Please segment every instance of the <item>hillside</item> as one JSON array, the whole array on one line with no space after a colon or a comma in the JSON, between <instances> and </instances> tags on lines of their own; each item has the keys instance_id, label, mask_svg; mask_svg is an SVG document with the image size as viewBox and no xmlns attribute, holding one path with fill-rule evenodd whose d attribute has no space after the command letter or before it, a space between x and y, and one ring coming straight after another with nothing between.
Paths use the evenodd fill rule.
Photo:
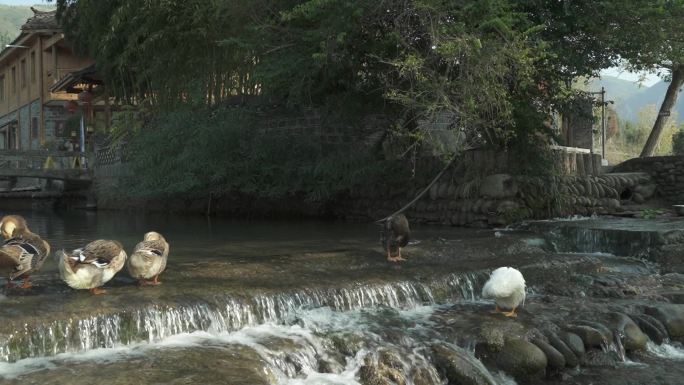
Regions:
<instances>
[{"instance_id":1,"label":"hillside","mask_svg":"<svg viewBox=\"0 0 684 385\"><path fill-rule=\"evenodd\" d=\"M16 6L0 5L0 42L2 45L0 48L4 48L4 45L11 41L19 34L21 25L25 23L28 18L34 14L32 12L28 6ZM48 10L52 8L44 4L40 4L35 7L42 10Z\"/></svg>"},{"instance_id":2,"label":"hillside","mask_svg":"<svg viewBox=\"0 0 684 385\"><path fill-rule=\"evenodd\" d=\"M589 83L588 89L592 91L600 91L601 86L605 87L607 100L613 100L615 103L615 107L621 119L636 122L638 112L645 107L651 104L655 104L658 109L664 97L668 84L661 81L650 87L641 86L637 83L608 76L604 76L600 79L592 79ZM680 117L684 116L684 98L680 97L676 105L675 109Z\"/></svg>"}]
</instances>

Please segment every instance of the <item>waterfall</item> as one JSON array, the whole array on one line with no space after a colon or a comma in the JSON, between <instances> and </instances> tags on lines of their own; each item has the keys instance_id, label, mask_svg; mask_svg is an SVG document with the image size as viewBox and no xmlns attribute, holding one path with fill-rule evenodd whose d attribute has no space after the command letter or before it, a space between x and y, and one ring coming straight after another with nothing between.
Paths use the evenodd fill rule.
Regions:
<instances>
[{"instance_id":1,"label":"waterfall","mask_svg":"<svg viewBox=\"0 0 684 385\"><path fill-rule=\"evenodd\" d=\"M140 308L124 309L114 313L92 315L88 317L51 320L38 320L8 335L0 337L0 361L10 362L29 357L49 356L65 352L77 352L129 344L143 341L154 342L177 334L198 331L227 332L265 323L291 324L299 311L319 307L328 307L336 311L345 311L378 307L388 307L398 309L412 309L420 306L474 300L487 276L486 272L452 274L426 282L411 281L333 288L305 289L297 291L271 294L263 293L245 297L229 296L215 296L190 302L161 305L155 304Z\"/></svg>"}]
</instances>

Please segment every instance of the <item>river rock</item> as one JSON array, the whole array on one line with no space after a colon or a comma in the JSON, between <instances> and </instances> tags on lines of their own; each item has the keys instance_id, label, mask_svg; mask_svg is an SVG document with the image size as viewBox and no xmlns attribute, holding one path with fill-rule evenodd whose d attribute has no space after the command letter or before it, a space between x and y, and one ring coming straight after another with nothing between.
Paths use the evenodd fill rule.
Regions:
<instances>
[{"instance_id":1,"label":"river rock","mask_svg":"<svg viewBox=\"0 0 684 385\"><path fill-rule=\"evenodd\" d=\"M648 336L644 334L635 322L625 314L614 312L609 314L608 320L611 326L615 331L616 329L621 336L623 345L626 350L642 350L645 348L648 341Z\"/></svg>"},{"instance_id":2,"label":"river rock","mask_svg":"<svg viewBox=\"0 0 684 385\"><path fill-rule=\"evenodd\" d=\"M607 344L611 344L613 341L613 334L611 330L605 325L599 322L590 321L584 320L580 320L576 324L589 326L595 329L601 333L603 339Z\"/></svg>"},{"instance_id":3,"label":"river rock","mask_svg":"<svg viewBox=\"0 0 684 385\"><path fill-rule=\"evenodd\" d=\"M547 363L550 368L555 369L561 369L565 367L566 361L563 354L556 349L548 343L540 339L535 339L530 341L543 351L547 358Z\"/></svg>"},{"instance_id":4,"label":"river rock","mask_svg":"<svg viewBox=\"0 0 684 385\"><path fill-rule=\"evenodd\" d=\"M380 363L374 363L368 355L364 361L364 365L359 370L359 380L362 385L405 385L406 381L402 372L394 368L388 367Z\"/></svg>"},{"instance_id":5,"label":"river rock","mask_svg":"<svg viewBox=\"0 0 684 385\"><path fill-rule=\"evenodd\" d=\"M562 332L558 334L558 335L561 340L570 348L577 358L581 361L581 360L585 353L584 343L582 339L578 335L571 332Z\"/></svg>"},{"instance_id":6,"label":"river rock","mask_svg":"<svg viewBox=\"0 0 684 385\"><path fill-rule=\"evenodd\" d=\"M511 374L518 379L525 379L538 376L543 374L548 363L547 357L542 350L533 343L520 339L511 339L506 341L505 345L496 357L496 362L497 366L506 372Z\"/></svg>"},{"instance_id":7,"label":"river rock","mask_svg":"<svg viewBox=\"0 0 684 385\"><path fill-rule=\"evenodd\" d=\"M435 362L438 368L444 372L450 384L469 385L495 385L497 384L493 377L479 360L466 351L455 346L448 346L441 344L432 345L432 351Z\"/></svg>"},{"instance_id":8,"label":"river rock","mask_svg":"<svg viewBox=\"0 0 684 385\"><path fill-rule=\"evenodd\" d=\"M670 337L677 338L684 337L684 304L661 304L646 309L646 313L653 316L657 319L662 322L665 326Z\"/></svg>"},{"instance_id":9,"label":"river rock","mask_svg":"<svg viewBox=\"0 0 684 385\"><path fill-rule=\"evenodd\" d=\"M480 187L480 195L492 198L506 198L515 196L518 192L518 188L517 184L511 175L507 174L496 174L485 177L482 181Z\"/></svg>"},{"instance_id":10,"label":"river rock","mask_svg":"<svg viewBox=\"0 0 684 385\"><path fill-rule=\"evenodd\" d=\"M554 333L548 333L547 336L550 345L560 352L563 356L568 367L575 367L579 364L579 360L572 350Z\"/></svg>"},{"instance_id":11,"label":"river rock","mask_svg":"<svg viewBox=\"0 0 684 385\"><path fill-rule=\"evenodd\" d=\"M654 318L646 315L634 315L630 317L637 323L637 324L644 333L652 340L658 344L663 343L667 338L667 333L660 329L654 322Z\"/></svg>"},{"instance_id":12,"label":"river rock","mask_svg":"<svg viewBox=\"0 0 684 385\"><path fill-rule=\"evenodd\" d=\"M596 348L600 348L603 342L603 335L596 329L592 327L585 325L570 325L565 328L569 331L576 334L581 338L586 349Z\"/></svg>"}]
</instances>

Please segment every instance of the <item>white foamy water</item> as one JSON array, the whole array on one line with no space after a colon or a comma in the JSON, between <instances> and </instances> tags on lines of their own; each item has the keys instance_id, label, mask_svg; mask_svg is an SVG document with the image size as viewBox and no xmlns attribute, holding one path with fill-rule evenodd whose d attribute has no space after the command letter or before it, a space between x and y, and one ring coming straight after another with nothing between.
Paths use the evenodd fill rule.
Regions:
<instances>
[{"instance_id":1,"label":"white foamy water","mask_svg":"<svg viewBox=\"0 0 684 385\"><path fill-rule=\"evenodd\" d=\"M676 346L669 343L665 343L658 345L650 341L647 344L647 351L653 354L658 357L667 359L676 360L684 360L684 347L680 346Z\"/></svg>"},{"instance_id":2,"label":"white foamy water","mask_svg":"<svg viewBox=\"0 0 684 385\"><path fill-rule=\"evenodd\" d=\"M437 382L438 375L425 356L426 352L418 348L419 342L412 340L410 327L402 341L405 346L395 345L382 340L374 331L384 328L383 321L388 318L393 322L412 324L414 328L426 327L437 306L419 306L414 309L398 310L390 308L341 312L326 307L298 312L295 316L295 323L288 325L268 323L244 327L237 331L220 331L212 326L206 331L183 332L157 340L90 350L57 354L52 356L21 359L13 363L0 363L0 378L19 380L36 372L47 370L57 370L67 367L77 371L80 364L96 365L129 361L136 358L185 349L221 348L230 350L229 346L240 346L256 353L263 361L264 367L262 371L273 384L284 385L358 385L358 374L367 356L376 363L378 349L389 347L405 353L401 358L405 373L410 373L414 366L427 367ZM344 362L339 362L339 358L331 357L329 336L346 333L355 335L364 341L365 347L360 348L354 355L344 357ZM328 362L332 373L320 373L320 361Z\"/></svg>"}]
</instances>

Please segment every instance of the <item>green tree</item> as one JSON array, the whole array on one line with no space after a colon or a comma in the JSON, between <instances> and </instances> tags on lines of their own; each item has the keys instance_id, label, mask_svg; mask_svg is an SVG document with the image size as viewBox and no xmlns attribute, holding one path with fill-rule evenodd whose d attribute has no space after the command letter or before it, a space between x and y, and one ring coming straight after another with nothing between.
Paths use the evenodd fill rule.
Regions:
<instances>
[{"instance_id":1,"label":"green tree","mask_svg":"<svg viewBox=\"0 0 684 385\"><path fill-rule=\"evenodd\" d=\"M668 126L668 121L672 120L671 113L678 97L679 92L684 82L684 30L681 26L681 21L684 16L684 1L680 0L630 0L624 2L619 15L621 22L612 24L612 42L618 55L628 62L629 67L634 69L656 71L664 77L670 83L651 130L641 153L642 157L653 155ZM626 33L630 38L624 38Z\"/></svg>"}]
</instances>

